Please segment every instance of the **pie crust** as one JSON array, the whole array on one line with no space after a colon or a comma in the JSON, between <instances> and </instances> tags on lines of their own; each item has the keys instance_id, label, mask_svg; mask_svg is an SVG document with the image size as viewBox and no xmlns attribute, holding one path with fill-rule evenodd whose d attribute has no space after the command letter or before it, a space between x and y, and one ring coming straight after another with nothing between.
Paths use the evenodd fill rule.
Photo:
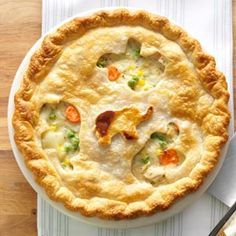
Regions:
<instances>
[{"instance_id":1,"label":"pie crust","mask_svg":"<svg viewBox=\"0 0 236 236\"><path fill-rule=\"evenodd\" d=\"M77 211L86 216L95 216L108 219L125 219L152 214L158 211L167 209L178 199L198 189L201 184L217 163L221 148L228 138L227 128L230 118L228 107L229 93L224 75L217 70L214 58L203 51L198 41L192 38L181 28L171 24L165 17L156 16L145 11L129 11L125 9L101 11L87 17L79 17L63 25L54 32L46 36L41 45L33 55L24 76L19 90L15 95L15 108L13 120L15 142L23 155L27 166L33 173L38 184L42 186L50 198L63 204L72 211ZM155 87L146 90L134 91L125 82L116 82L116 76L120 76L119 81L126 81L113 69L111 82L107 78L106 68L95 67L98 59L106 53L117 55L124 53L129 39L134 39L141 44L140 54L144 62L154 55L156 58L150 60L150 66L158 62L159 70L160 75ZM56 142L42 140L43 109L53 103L53 109L64 109L67 103L71 104L79 111L81 122L77 128L80 141L80 146L70 160L71 164L63 169L51 148ZM165 132L167 121L174 126L174 132L179 135L178 140L169 144L181 151L184 159L178 161L178 165L173 164L162 167L160 163L168 164L170 154L176 154L177 151L165 151L168 155L158 161L159 164L152 165L148 156L143 162L148 165L142 174L137 167L140 163L134 161L138 153L151 149L153 145L150 136L159 140L157 146L166 145L159 134L152 134L156 129ZM147 65L144 69L152 81L152 71ZM103 122L109 116L109 125ZM63 120L60 130L67 121ZM134 89L134 85L132 81L129 85ZM179 130L176 131L176 122ZM160 60L163 55L164 61Z\"/></svg>"}]
</instances>

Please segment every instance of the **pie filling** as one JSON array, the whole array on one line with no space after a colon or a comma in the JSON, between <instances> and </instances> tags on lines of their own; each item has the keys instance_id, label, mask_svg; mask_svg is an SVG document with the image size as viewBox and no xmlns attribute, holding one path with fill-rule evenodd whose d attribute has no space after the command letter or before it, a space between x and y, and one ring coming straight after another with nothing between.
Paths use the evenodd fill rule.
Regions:
<instances>
[{"instance_id":1,"label":"pie filling","mask_svg":"<svg viewBox=\"0 0 236 236\"><path fill-rule=\"evenodd\" d=\"M139 179L147 181L154 185L165 184L169 182L165 175L165 168L172 168L176 166L180 165L185 161L185 156L182 152L175 148L175 144L179 138L180 132L179 128L177 124L173 122L169 122L166 128L165 127L165 132L153 132L142 150L134 157L132 166L132 170L135 176Z\"/></svg>"},{"instance_id":2,"label":"pie filling","mask_svg":"<svg viewBox=\"0 0 236 236\"><path fill-rule=\"evenodd\" d=\"M80 141L79 137L80 125L80 117L79 113L75 107L69 104L61 102L57 104L45 104L42 108L40 114L40 120L39 133L41 141L41 145L45 152L49 155L56 156L60 163L63 168L68 168L73 169L73 165L70 161L71 158L79 154L80 150Z\"/></svg>"},{"instance_id":3,"label":"pie filling","mask_svg":"<svg viewBox=\"0 0 236 236\"><path fill-rule=\"evenodd\" d=\"M183 164L188 165L189 157L185 164L186 156L184 152L188 153L191 149L200 154L195 156L192 160L196 164L200 157L201 149L194 144L202 141L197 128L192 135L186 132L186 128L181 129L176 121L166 122L165 119L158 130L151 133L144 143L137 147L141 150L135 154L136 150L133 148L133 156L130 163L130 168L134 178L141 182L149 183L154 186L170 183L184 176L183 173L187 174L191 169L186 172L180 170L185 168ZM80 137L79 139L81 119L80 114L76 107L70 104L64 102L60 102L55 104L46 104L41 108L38 131L41 146L49 158L58 169L58 163L65 170L74 170L72 159L79 160L80 148ZM127 108L117 111L105 111L96 117L95 124L94 134L98 143L101 154L108 145L112 146L113 137L121 134L124 138L124 142L128 142L133 140L137 143L139 139L142 140L142 134L137 131L138 125L144 121L149 122L153 114L153 108L149 107L143 115L137 108ZM179 121L182 127L191 125L186 121ZM101 162L101 169L108 171L110 170L103 167L103 163ZM198 141L194 137L194 135L199 135Z\"/></svg>"},{"instance_id":4,"label":"pie filling","mask_svg":"<svg viewBox=\"0 0 236 236\"><path fill-rule=\"evenodd\" d=\"M115 82L127 85L131 90L138 91L147 91L155 87L162 77L165 69L166 58L158 52L156 52L147 57L142 56L141 45L139 42L131 38L128 41L126 49L124 53L119 54L109 53L102 55L99 59L97 63L97 67L107 69L108 77L109 80Z\"/></svg>"}]
</instances>

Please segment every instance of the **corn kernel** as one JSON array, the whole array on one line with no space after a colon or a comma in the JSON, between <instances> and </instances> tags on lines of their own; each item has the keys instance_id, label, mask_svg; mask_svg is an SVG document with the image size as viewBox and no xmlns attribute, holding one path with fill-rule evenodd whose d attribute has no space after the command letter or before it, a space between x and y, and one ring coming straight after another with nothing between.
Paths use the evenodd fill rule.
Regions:
<instances>
[{"instance_id":1,"label":"corn kernel","mask_svg":"<svg viewBox=\"0 0 236 236\"><path fill-rule=\"evenodd\" d=\"M142 70L138 70L137 75L138 76L143 76L143 71Z\"/></svg>"},{"instance_id":2,"label":"corn kernel","mask_svg":"<svg viewBox=\"0 0 236 236\"><path fill-rule=\"evenodd\" d=\"M65 159L62 164L66 166L70 165L70 160L69 159Z\"/></svg>"},{"instance_id":3,"label":"corn kernel","mask_svg":"<svg viewBox=\"0 0 236 236\"><path fill-rule=\"evenodd\" d=\"M64 148L61 144L60 146L57 146L57 150L60 161L63 161L64 158L66 153L64 152Z\"/></svg>"},{"instance_id":4,"label":"corn kernel","mask_svg":"<svg viewBox=\"0 0 236 236\"><path fill-rule=\"evenodd\" d=\"M144 86L145 84L145 80L141 79L140 79L138 83L139 86Z\"/></svg>"},{"instance_id":5,"label":"corn kernel","mask_svg":"<svg viewBox=\"0 0 236 236\"><path fill-rule=\"evenodd\" d=\"M161 149L157 149L156 151L156 155L159 156L161 155L163 151Z\"/></svg>"},{"instance_id":6,"label":"corn kernel","mask_svg":"<svg viewBox=\"0 0 236 236\"><path fill-rule=\"evenodd\" d=\"M146 91L152 88L153 87L149 84L147 84L146 86L145 84L144 91Z\"/></svg>"},{"instance_id":7,"label":"corn kernel","mask_svg":"<svg viewBox=\"0 0 236 236\"><path fill-rule=\"evenodd\" d=\"M63 168L70 167L72 169L73 169L73 165L71 163L69 159L65 159L61 164Z\"/></svg>"},{"instance_id":8,"label":"corn kernel","mask_svg":"<svg viewBox=\"0 0 236 236\"><path fill-rule=\"evenodd\" d=\"M128 68L128 70L134 70L135 69L135 65L129 65Z\"/></svg>"},{"instance_id":9,"label":"corn kernel","mask_svg":"<svg viewBox=\"0 0 236 236\"><path fill-rule=\"evenodd\" d=\"M55 131L57 129L57 125L53 124L54 125L50 125L49 129L53 131Z\"/></svg>"}]
</instances>

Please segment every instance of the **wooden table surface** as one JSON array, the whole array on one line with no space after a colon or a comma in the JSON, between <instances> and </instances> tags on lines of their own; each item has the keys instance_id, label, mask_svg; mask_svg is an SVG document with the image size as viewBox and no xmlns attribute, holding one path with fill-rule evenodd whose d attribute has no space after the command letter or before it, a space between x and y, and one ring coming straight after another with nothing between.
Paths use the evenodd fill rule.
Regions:
<instances>
[{"instance_id":1,"label":"wooden table surface","mask_svg":"<svg viewBox=\"0 0 236 236\"><path fill-rule=\"evenodd\" d=\"M9 91L16 71L25 54L39 37L41 33L41 0L0 0L0 86L0 236L30 236L37 235L36 214L36 195L21 173L14 159L9 142L7 127L7 107ZM234 12L236 12L236 0L233 3ZM235 28L236 26L236 14L233 20ZM236 92L236 80L234 80L234 92ZM234 43L234 62L236 53ZM234 68L234 76L236 71ZM234 122L236 125L236 118Z\"/></svg>"}]
</instances>

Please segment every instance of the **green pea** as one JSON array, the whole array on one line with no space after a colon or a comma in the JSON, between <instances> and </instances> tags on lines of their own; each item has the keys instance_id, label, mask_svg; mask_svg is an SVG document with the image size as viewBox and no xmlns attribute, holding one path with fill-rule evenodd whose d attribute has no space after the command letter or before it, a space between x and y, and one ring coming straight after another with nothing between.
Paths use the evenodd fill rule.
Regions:
<instances>
[{"instance_id":1,"label":"green pea","mask_svg":"<svg viewBox=\"0 0 236 236\"><path fill-rule=\"evenodd\" d=\"M151 139L157 139L163 141L165 141L166 143L167 139L167 138L165 134L157 132L155 132L151 134Z\"/></svg>"},{"instance_id":2,"label":"green pea","mask_svg":"<svg viewBox=\"0 0 236 236\"><path fill-rule=\"evenodd\" d=\"M136 59L140 57L140 48L136 48L135 50L134 48L133 54Z\"/></svg>"},{"instance_id":3,"label":"green pea","mask_svg":"<svg viewBox=\"0 0 236 236\"><path fill-rule=\"evenodd\" d=\"M167 135L162 133L156 132L155 132L151 135L151 139L153 140L157 140L159 142L161 149L165 149L167 146L167 145L169 142Z\"/></svg>"},{"instance_id":4,"label":"green pea","mask_svg":"<svg viewBox=\"0 0 236 236\"><path fill-rule=\"evenodd\" d=\"M134 80L137 84L140 79L139 77L134 75L133 77L132 75L132 80Z\"/></svg>"},{"instance_id":5,"label":"green pea","mask_svg":"<svg viewBox=\"0 0 236 236\"><path fill-rule=\"evenodd\" d=\"M131 80L128 81L128 85L133 91L135 88L135 87L137 84L139 80L139 77L135 76L133 76Z\"/></svg>"},{"instance_id":6,"label":"green pea","mask_svg":"<svg viewBox=\"0 0 236 236\"><path fill-rule=\"evenodd\" d=\"M134 90L136 83L134 80L129 80L128 82L128 86L133 90Z\"/></svg>"},{"instance_id":7,"label":"green pea","mask_svg":"<svg viewBox=\"0 0 236 236\"><path fill-rule=\"evenodd\" d=\"M142 158L141 157L141 162L144 164L148 164L146 163L150 162L150 156L146 155L148 156L146 156Z\"/></svg>"},{"instance_id":8,"label":"green pea","mask_svg":"<svg viewBox=\"0 0 236 236\"><path fill-rule=\"evenodd\" d=\"M72 138L75 137L75 131L74 131L70 129L67 131L67 136L68 138Z\"/></svg>"},{"instance_id":9,"label":"green pea","mask_svg":"<svg viewBox=\"0 0 236 236\"><path fill-rule=\"evenodd\" d=\"M67 153L73 150L74 148L72 144L73 143L66 142L64 145L64 149L66 153L67 151Z\"/></svg>"},{"instance_id":10,"label":"green pea","mask_svg":"<svg viewBox=\"0 0 236 236\"><path fill-rule=\"evenodd\" d=\"M167 145L167 141L165 141L159 140L159 142L161 149L166 149Z\"/></svg>"},{"instance_id":11,"label":"green pea","mask_svg":"<svg viewBox=\"0 0 236 236\"><path fill-rule=\"evenodd\" d=\"M57 117L55 111L52 109L49 115L49 119L51 120L55 120Z\"/></svg>"},{"instance_id":12,"label":"green pea","mask_svg":"<svg viewBox=\"0 0 236 236\"><path fill-rule=\"evenodd\" d=\"M79 150L79 145L80 141L78 137L74 136L76 137L72 137L71 139L71 143L73 147L73 149L74 151Z\"/></svg>"},{"instance_id":13,"label":"green pea","mask_svg":"<svg viewBox=\"0 0 236 236\"><path fill-rule=\"evenodd\" d=\"M98 60L97 65L98 67L103 68L107 66L108 62L106 59L101 58L101 59Z\"/></svg>"}]
</instances>

